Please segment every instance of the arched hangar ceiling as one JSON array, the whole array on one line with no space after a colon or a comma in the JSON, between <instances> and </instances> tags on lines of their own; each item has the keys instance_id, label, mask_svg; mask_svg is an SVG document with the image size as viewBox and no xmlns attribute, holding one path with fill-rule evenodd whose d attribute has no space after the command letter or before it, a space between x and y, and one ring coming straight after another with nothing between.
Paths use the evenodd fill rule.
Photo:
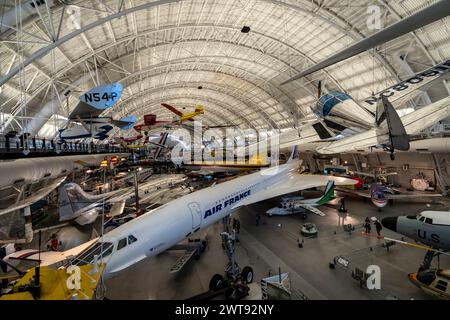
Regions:
<instances>
[{"instance_id":1,"label":"arched hangar ceiling","mask_svg":"<svg viewBox=\"0 0 450 320\"><path fill-rule=\"evenodd\" d=\"M385 27L436 2L432 0L283 0L188 0L176 1L110 0L74 1L48 0L14 26L2 26L0 50L0 107L2 131L23 126L51 100L52 113L67 116L76 103L80 93L97 84L119 81L126 86L122 100L125 106L119 112L139 114L155 113L162 119L170 119L172 115L159 105L162 101L188 108L201 103L207 110L201 118L207 125L232 124L245 128L286 128L294 126L311 112L309 107L317 100L316 85L320 79L327 90L336 89L345 91L357 99L383 89L406 77L412 71L419 71L450 57L450 19L446 18L385 44L374 51L364 53L305 78L282 86L280 84L299 72L345 47L377 31L367 28L368 6L376 5L380 7ZM4 16L18 3L25 5L36 0L25 1L9 0L2 3L0 15ZM448 94L447 82L443 82L440 87L429 91L432 101ZM241 33L243 25L252 28L249 33ZM404 56L410 68L405 67L399 56ZM420 101L409 101L408 106L416 106Z\"/></svg>"}]
</instances>

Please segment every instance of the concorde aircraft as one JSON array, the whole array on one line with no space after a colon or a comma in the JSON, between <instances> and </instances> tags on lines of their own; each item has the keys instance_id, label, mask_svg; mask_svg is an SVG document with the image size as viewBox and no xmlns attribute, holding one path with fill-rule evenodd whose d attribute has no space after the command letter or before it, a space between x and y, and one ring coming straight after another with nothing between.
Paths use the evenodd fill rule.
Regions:
<instances>
[{"instance_id":1,"label":"concorde aircraft","mask_svg":"<svg viewBox=\"0 0 450 320\"><path fill-rule=\"evenodd\" d=\"M356 180L319 175L301 175L297 171L301 162L296 155L296 148L293 148L291 156L286 164L266 169L203 189L174 200L143 215L117 228L106 234L91 246L79 254L71 263L80 265L94 260L94 256L106 263L104 277L110 277L149 257L154 256L172 247L184 239L230 215L236 210L244 206L278 196L310 188L324 186L332 179L336 185L349 185L354 184Z\"/></svg>"}]
</instances>

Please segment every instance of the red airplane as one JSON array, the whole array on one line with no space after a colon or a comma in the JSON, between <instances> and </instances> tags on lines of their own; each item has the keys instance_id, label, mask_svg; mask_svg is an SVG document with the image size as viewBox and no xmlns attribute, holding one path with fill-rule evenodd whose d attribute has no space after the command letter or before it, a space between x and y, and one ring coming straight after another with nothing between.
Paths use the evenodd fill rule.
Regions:
<instances>
[{"instance_id":1,"label":"red airplane","mask_svg":"<svg viewBox=\"0 0 450 320\"><path fill-rule=\"evenodd\" d=\"M160 121L156 120L156 115L152 114L146 114L148 115L144 115L144 123L142 124L136 125L133 127L137 132L146 131L150 131L150 129L163 126L168 125L172 123L172 121Z\"/></svg>"},{"instance_id":2,"label":"red airplane","mask_svg":"<svg viewBox=\"0 0 450 320\"><path fill-rule=\"evenodd\" d=\"M156 115L152 114L144 115L144 124L141 124L134 126L134 129L139 132L144 131L148 131L153 128L158 127L163 127L170 128L170 125L176 124L180 124L185 121L194 121L194 117L198 115L204 114L204 106L196 106L195 111L187 113L183 113L174 107L165 103L160 104L167 109L175 114L174 120L170 121L160 121L156 120Z\"/></svg>"}]
</instances>

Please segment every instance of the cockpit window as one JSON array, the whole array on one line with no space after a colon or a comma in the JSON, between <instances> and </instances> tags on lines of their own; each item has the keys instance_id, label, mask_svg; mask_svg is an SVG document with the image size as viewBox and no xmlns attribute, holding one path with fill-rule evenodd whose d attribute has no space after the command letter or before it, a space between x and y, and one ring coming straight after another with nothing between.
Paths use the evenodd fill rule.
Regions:
<instances>
[{"instance_id":1,"label":"cockpit window","mask_svg":"<svg viewBox=\"0 0 450 320\"><path fill-rule=\"evenodd\" d=\"M425 221L425 223L432 224L433 224L433 220L430 218L426 218Z\"/></svg>"},{"instance_id":2,"label":"cockpit window","mask_svg":"<svg viewBox=\"0 0 450 320\"><path fill-rule=\"evenodd\" d=\"M119 240L117 248L117 250L121 250L123 248L127 246L127 238L122 238L124 239Z\"/></svg>"},{"instance_id":3,"label":"cockpit window","mask_svg":"<svg viewBox=\"0 0 450 320\"><path fill-rule=\"evenodd\" d=\"M419 219L419 221L424 222L425 218L426 217L421 216Z\"/></svg>"},{"instance_id":4,"label":"cockpit window","mask_svg":"<svg viewBox=\"0 0 450 320\"><path fill-rule=\"evenodd\" d=\"M128 238L128 244L131 244L137 241L137 238L132 235L129 235Z\"/></svg>"},{"instance_id":5,"label":"cockpit window","mask_svg":"<svg viewBox=\"0 0 450 320\"><path fill-rule=\"evenodd\" d=\"M99 260L108 256L113 252L113 244L109 242L95 242L95 243L83 251L77 256L76 256L72 262L72 264L79 265L83 265L91 263L94 261L94 257L97 256Z\"/></svg>"},{"instance_id":6,"label":"cockpit window","mask_svg":"<svg viewBox=\"0 0 450 320\"><path fill-rule=\"evenodd\" d=\"M435 288L444 292L446 292L448 282L447 284L447 282L442 280L438 280L437 284L436 284Z\"/></svg>"}]
</instances>

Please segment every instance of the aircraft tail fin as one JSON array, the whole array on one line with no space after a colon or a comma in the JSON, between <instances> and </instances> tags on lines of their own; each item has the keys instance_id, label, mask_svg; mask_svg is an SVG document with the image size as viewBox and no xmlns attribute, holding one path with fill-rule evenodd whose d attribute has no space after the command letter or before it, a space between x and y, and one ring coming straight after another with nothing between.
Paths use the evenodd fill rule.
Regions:
<instances>
[{"instance_id":1,"label":"aircraft tail fin","mask_svg":"<svg viewBox=\"0 0 450 320\"><path fill-rule=\"evenodd\" d=\"M63 186L60 186L58 192L59 196L58 201L59 213L60 221L64 221L71 220L77 217L77 215L75 215L75 209L72 204L71 198L69 197L68 193L65 188L65 185L61 185Z\"/></svg>"},{"instance_id":2,"label":"aircraft tail fin","mask_svg":"<svg viewBox=\"0 0 450 320\"><path fill-rule=\"evenodd\" d=\"M74 219L80 216L81 209L85 208L90 205L101 199L102 195L98 196L94 196L90 195L83 191L79 185L75 183L67 183L67 184L60 186L58 191L59 193L59 200L58 205L59 209L60 221L65 221Z\"/></svg>"},{"instance_id":3,"label":"aircraft tail fin","mask_svg":"<svg viewBox=\"0 0 450 320\"><path fill-rule=\"evenodd\" d=\"M382 96L382 98L377 105L376 118L375 118L377 127L380 127L385 121L387 125L390 143L390 147L397 150L408 151L410 147L409 141L409 137L401 120L398 114L392 105L386 97Z\"/></svg>"},{"instance_id":4,"label":"aircraft tail fin","mask_svg":"<svg viewBox=\"0 0 450 320\"><path fill-rule=\"evenodd\" d=\"M299 157L298 146L296 145L295 144L292 148L291 154L287 162L287 163L291 163L299 159Z\"/></svg>"},{"instance_id":5,"label":"aircraft tail fin","mask_svg":"<svg viewBox=\"0 0 450 320\"><path fill-rule=\"evenodd\" d=\"M136 122L137 119L135 115L131 115L120 119L118 120L113 120L112 123L116 126L123 130L126 130L131 129Z\"/></svg>"},{"instance_id":6,"label":"aircraft tail fin","mask_svg":"<svg viewBox=\"0 0 450 320\"><path fill-rule=\"evenodd\" d=\"M322 196L317 202L318 205L322 205L336 198L335 193L335 184L333 180L329 180L326 186L326 187Z\"/></svg>"},{"instance_id":7,"label":"aircraft tail fin","mask_svg":"<svg viewBox=\"0 0 450 320\"><path fill-rule=\"evenodd\" d=\"M95 87L81 95L79 99L80 103L74 108L69 116L69 119L79 119L97 117L105 110L115 105L118 101L122 95L123 91L123 85L117 82L117 83L106 84Z\"/></svg>"},{"instance_id":8,"label":"aircraft tail fin","mask_svg":"<svg viewBox=\"0 0 450 320\"><path fill-rule=\"evenodd\" d=\"M161 155L162 149L166 147L166 145L169 133L167 132L162 132L160 136L160 139L156 145L158 146L154 149L154 150L152 155L150 157L154 159L156 159Z\"/></svg>"}]
</instances>

